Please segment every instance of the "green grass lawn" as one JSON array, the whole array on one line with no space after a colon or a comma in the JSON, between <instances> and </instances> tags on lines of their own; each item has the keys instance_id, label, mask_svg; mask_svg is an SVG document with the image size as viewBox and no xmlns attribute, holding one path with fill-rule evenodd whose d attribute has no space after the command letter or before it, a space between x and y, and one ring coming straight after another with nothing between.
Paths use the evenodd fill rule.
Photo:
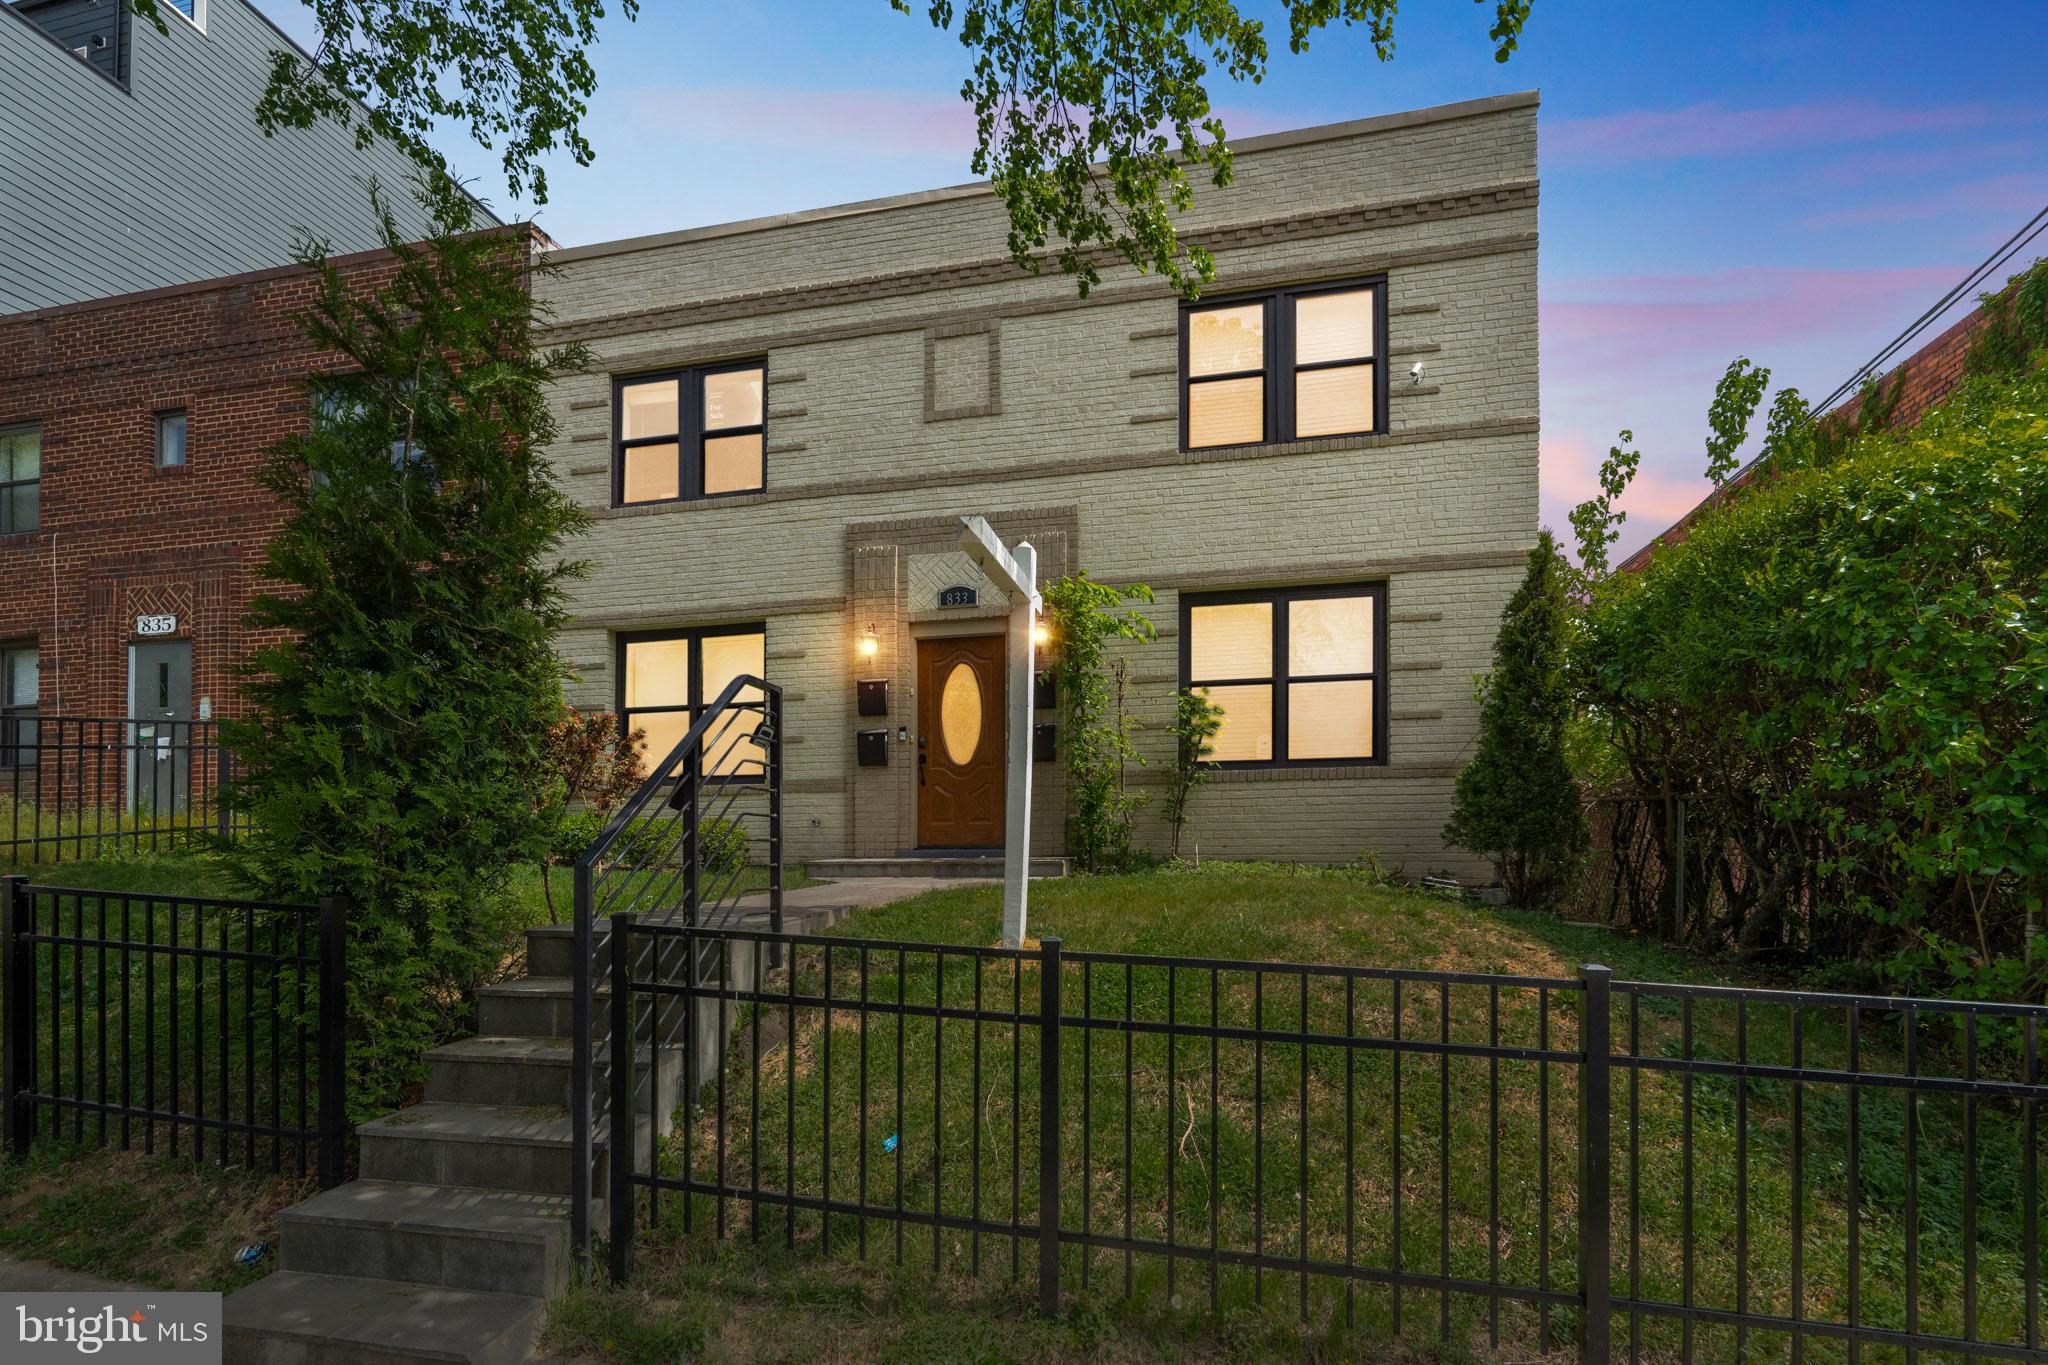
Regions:
<instances>
[{"instance_id":1,"label":"green grass lawn","mask_svg":"<svg viewBox=\"0 0 2048 1365\"><path fill-rule=\"evenodd\" d=\"M1062 1038L1062 1226L1152 1239L1217 1245L1385 1266L1512 1283L1575 1289L1576 1066L1404 1053L1397 1124L1391 1051L1182 1037L1068 1027ZM661 1227L641 1234L638 1277L626 1288L579 1292L556 1315L556 1347L651 1362L698 1349L710 1358L971 1359L1535 1357L1545 1343L1533 1309L1508 1303L1495 1324L1484 1298L1414 1287L1395 1298L1386 1287L1228 1268L1111 1250L1064 1249L1065 1319L1035 1318L1035 1249L1005 1237L855 1218L726 1203L697 1198L687 1234L669 1195ZM997 1021L903 1021L889 1015L797 1010L794 1050L775 1006L743 1017L732 1066L662 1153L665 1169L712 1180L992 1221L1036 1221L1036 1043ZM1062 938L1065 950L1563 977L1598 959L1627 979L1721 982L1717 970L1661 948L1531 915L1485 910L1340 874L1226 865L1115 878L1081 878L1034 887L1032 933ZM1654 1074L1614 1072L1614 1292L1677 1300L1686 1271L1684 1216L1690 1179L1694 1301L1774 1313L1792 1311L1792 1099L1788 1085ZM1064 1013L1285 1029L1383 1039L1393 1035L1392 983L1189 969L1164 970L1067 966ZM1963 1331L1962 1101L1927 1096L1916 1110L1919 1326L1930 1333ZM1977 1331L1988 1340L2023 1339L2022 1123L2011 1109L1978 1102ZM1802 1312L1838 1321L1846 1310L1848 1104L1839 1088L1802 1087ZM1904 1107L1881 1091L1859 1101L1861 1319L1900 1326L1906 1277ZM1511 989L1408 983L1401 988L1401 1039L1578 1048L1577 993ZM949 958L943 988L930 955L869 955L867 998L960 1008L1036 1004L1037 969ZM999 939L998 891L975 886L857 914L836 937L988 945ZM1688 1019L1668 998L1620 999L1611 1019L1617 1043L1653 1057L1681 1054ZM1790 1060L1791 1009L1751 1006L1742 1027L1751 1060ZM1798 1024L1808 1064L1843 1066L1847 1040L1841 1012L1806 1009ZM1735 1057L1734 1007L1702 1002L1690 1012L1692 1057ZM1859 1042L1865 1069L1897 1069L1899 1029L1872 1021ZM861 953L836 950L831 993L859 997ZM1679 1328L1645 1319L1643 1357L1676 1358ZM1696 1359L1736 1359L1733 1330L1699 1326ZM824 987L823 952L806 949L793 966L800 993ZM1749 1358L1784 1358L1786 1338L1749 1332ZM1922 1037L1923 1069L1957 1063L1943 1038ZM1569 1348L1572 1313L1551 1313L1549 1347ZM1841 1344L1809 1338L1807 1360L1846 1360ZM1747 1111L1747 1150L1737 1159L1737 1118ZM1863 1361L1899 1360L1901 1353L1866 1346ZM1735 1257L1740 1202L1748 1256ZM1451 1348L1435 1346L1447 1312Z\"/></svg>"},{"instance_id":2,"label":"green grass lawn","mask_svg":"<svg viewBox=\"0 0 2048 1365\"><path fill-rule=\"evenodd\" d=\"M125 1152L57 1148L39 1149L23 1160L0 1158L0 1251L109 1279L169 1290L230 1292L277 1268L277 1214L313 1191L311 1183L267 1174L194 1165L190 1161ZM233 1256L241 1246L267 1242L268 1252L253 1266L236 1266Z\"/></svg>"}]
</instances>

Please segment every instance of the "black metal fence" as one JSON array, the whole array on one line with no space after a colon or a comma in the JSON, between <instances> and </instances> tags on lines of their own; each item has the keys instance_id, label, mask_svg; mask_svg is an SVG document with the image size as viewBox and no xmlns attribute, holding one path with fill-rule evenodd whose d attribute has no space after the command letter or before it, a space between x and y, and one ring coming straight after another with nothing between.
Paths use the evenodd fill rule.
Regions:
<instances>
[{"instance_id":1,"label":"black metal fence","mask_svg":"<svg viewBox=\"0 0 2048 1365\"><path fill-rule=\"evenodd\" d=\"M221 743L216 722L55 716L20 716L0 719L0 861L24 866L93 857L120 850L170 850L210 838L231 839L242 830L245 818L232 814L218 798L234 774L231 752Z\"/></svg>"},{"instance_id":2,"label":"black metal fence","mask_svg":"<svg viewBox=\"0 0 2048 1365\"><path fill-rule=\"evenodd\" d=\"M341 1182L347 1149L344 1095L345 927L343 902L330 897L314 907L266 902L107 892L37 885L17 876L0 879L0 1106L6 1151L24 1155L37 1141L119 1147L302 1176L315 1169L324 1188Z\"/></svg>"},{"instance_id":3,"label":"black metal fence","mask_svg":"<svg viewBox=\"0 0 2048 1365\"><path fill-rule=\"evenodd\" d=\"M2047 1360L2039 1325L2038 1008L1612 981L1604 967L1558 978L1244 962L911 943L706 929L620 917L611 932L613 1038L634 1038L611 1068L611 1270L624 1279L649 1228L775 1239L832 1254L889 1257L968 1275L1032 1276L1048 1313L1073 1289L1228 1311L1267 1309L1433 1348L1577 1353L1580 1359ZM680 1044L680 1074L664 1066L657 1042Z\"/></svg>"}]
</instances>

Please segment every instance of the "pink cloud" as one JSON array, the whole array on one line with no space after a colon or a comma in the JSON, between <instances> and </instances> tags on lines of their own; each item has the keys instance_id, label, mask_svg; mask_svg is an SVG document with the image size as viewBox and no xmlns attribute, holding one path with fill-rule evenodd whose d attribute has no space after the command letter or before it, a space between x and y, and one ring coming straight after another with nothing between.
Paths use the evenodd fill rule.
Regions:
<instances>
[{"instance_id":1,"label":"pink cloud","mask_svg":"<svg viewBox=\"0 0 2048 1365\"><path fill-rule=\"evenodd\" d=\"M2038 208L2048 187L2048 174L2011 173L1965 184L1940 188L1913 199L1834 210L1801 218L1800 226L1819 229L1966 216L1993 217L2004 214L2026 214Z\"/></svg>"},{"instance_id":2,"label":"pink cloud","mask_svg":"<svg viewBox=\"0 0 2048 1365\"><path fill-rule=\"evenodd\" d=\"M1660 467L1653 452L1646 452L1644 461L1619 504L1626 517L1619 529L1621 536L1609 553L1616 562L1690 511L1710 489L1704 478L1673 474ZM1555 532L1566 551L1577 558L1569 520L1571 509L1598 492L1597 470L1606 448L1576 434L1544 436L1541 441L1541 520Z\"/></svg>"},{"instance_id":3,"label":"pink cloud","mask_svg":"<svg viewBox=\"0 0 2048 1365\"><path fill-rule=\"evenodd\" d=\"M850 90L810 90L787 87L737 86L705 89L640 90L628 94L629 117L639 126L667 125L699 142L708 135L731 135L734 147L752 155L765 151L830 152L837 148L868 158L943 154L959 158L963 170L976 142L973 113L957 95L882 89Z\"/></svg>"},{"instance_id":4,"label":"pink cloud","mask_svg":"<svg viewBox=\"0 0 2048 1365\"><path fill-rule=\"evenodd\" d=\"M1952 285L1963 267L1946 265L1843 270L1749 267L1705 273L1598 278L1578 281L1544 294L1541 321L1547 353L1571 355L1575 362L1615 363L1638 369L1648 362L1702 355L1762 354L1798 342L1830 337L1874 335L1884 327L1910 318L1909 305L1922 306Z\"/></svg>"},{"instance_id":5,"label":"pink cloud","mask_svg":"<svg viewBox=\"0 0 2048 1365\"><path fill-rule=\"evenodd\" d=\"M974 112L956 93L889 89L817 90L770 86L736 86L706 89L641 90L628 93L628 116L638 126L671 126L700 138L707 134L726 134L748 149L808 152L842 150L866 158L943 154L957 158L964 174L978 135ZM1214 110L1232 141L1300 126L1307 121L1245 106L1222 105Z\"/></svg>"},{"instance_id":6,"label":"pink cloud","mask_svg":"<svg viewBox=\"0 0 2048 1365\"><path fill-rule=\"evenodd\" d=\"M1810 178L1864 190L1874 183L1887 183L1930 175L1953 174L1962 165L1981 162L2024 163L2038 150L2033 143L2018 141L1998 141L1974 138L1949 142L1943 146L1916 151L1893 147L1844 155L1810 171Z\"/></svg>"},{"instance_id":7,"label":"pink cloud","mask_svg":"<svg viewBox=\"0 0 2048 1365\"><path fill-rule=\"evenodd\" d=\"M1741 155L1770 149L1856 142L1905 134L1957 132L2008 120L2011 116L1983 103L1920 109L1891 107L1864 100L1814 101L1770 108L1734 109L1711 101L1674 110L1640 110L1548 123L1544 129L1543 151L1546 158L1582 161L1619 161L1680 157Z\"/></svg>"}]
</instances>

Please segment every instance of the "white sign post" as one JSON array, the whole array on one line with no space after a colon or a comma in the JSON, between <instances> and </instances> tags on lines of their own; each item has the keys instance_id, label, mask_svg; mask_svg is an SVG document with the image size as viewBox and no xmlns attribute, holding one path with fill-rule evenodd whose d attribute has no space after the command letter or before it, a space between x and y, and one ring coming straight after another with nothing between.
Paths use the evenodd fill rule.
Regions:
<instances>
[{"instance_id":1,"label":"white sign post","mask_svg":"<svg viewBox=\"0 0 2048 1365\"><path fill-rule=\"evenodd\" d=\"M1030 826L1032 774L1032 728L1035 669L1035 620L1042 603L1037 590L1037 554L1029 542L1021 542L1012 550L1004 546L984 518L963 516L959 546L987 577L1010 596L1008 653L1005 854L1003 940L1006 947L1020 948L1026 935L1030 856Z\"/></svg>"}]
</instances>

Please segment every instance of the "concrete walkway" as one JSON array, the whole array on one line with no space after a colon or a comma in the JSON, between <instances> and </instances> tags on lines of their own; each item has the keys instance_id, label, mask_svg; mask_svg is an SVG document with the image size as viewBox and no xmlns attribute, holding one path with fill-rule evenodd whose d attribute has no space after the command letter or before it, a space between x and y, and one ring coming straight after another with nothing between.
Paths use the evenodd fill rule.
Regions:
<instances>
[{"instance_id":1,"label":"concrete walkway","mask_svg":"<svg viewBox=\"0 0 2048 1365\"><path fill-rule=\"evenodd\" d=\"M991 884L993 878L881 876L848 878L784 891L784 932L796 934L815 933L842 920L852 912L908 899L932 891ZM737 903L742 922L749 928L766 927L769 899L765 892L742 897Z\"/></svg>"},{"instance_id":2,"label":"concrete walkway","mask_svg":"<svg viewBox=\"0 0 2048 1365\"><path fill-rule=\"evenodd\" d=\"M0 1292L68 1292L89 1293L133 1291L140 1287L60 1269L37 1262L0 1254Z\"/></svg>"}]
</instances>

